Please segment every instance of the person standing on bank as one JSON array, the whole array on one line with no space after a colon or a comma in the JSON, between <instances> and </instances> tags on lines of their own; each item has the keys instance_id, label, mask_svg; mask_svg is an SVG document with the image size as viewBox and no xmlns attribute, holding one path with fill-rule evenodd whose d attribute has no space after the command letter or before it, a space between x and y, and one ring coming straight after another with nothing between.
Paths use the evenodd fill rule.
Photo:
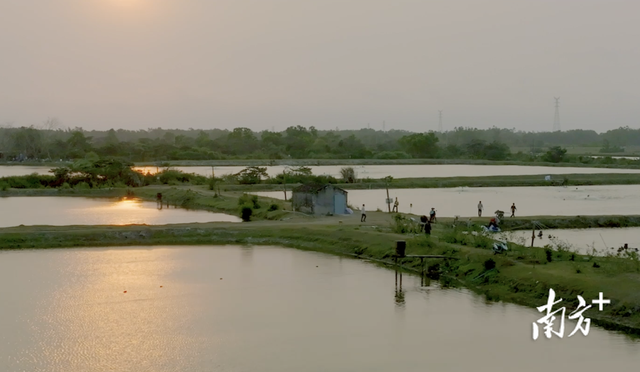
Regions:
<instances>
[{"instance_id":1,"label":"person standing on bank","mask_svg":"<svg viewBox=\"0 0 640 372\"><path fill-rule=\"evenodd\" d=\"M392 212L398 213L398 208L399 204L397 196L395 199L394 206L392 210Z\"/></svg>"},{"instance_id":2,"label":"person standing on bank","mask_svg":"<svg viewBox=\"0 0 640 372\"><path fill-rule=\"evenodd\" d=\"M511 207L511 216L509 217L515 217L515 212L517 209L515 205L515 203L513 203Z\"/></svg>"},{"instance_id":3,"label":"person standing on bank","mask_svg":"<svg viewBox=\"0 0 640 372\"><path fill-rule=\"evenodd\" d=\"M427 220L425 224L424 228L426 235L430 235L431 233L431 227L432 229L430 222Z\"/></svg>"},{"instance_id":4,"label":"person standing on bank","mask_svg":"<svg viewBox=\"0 0 640 372\"><path fill-rule=\"evenodd\" d=\"M429 222L436 222L436 212L435 208L431 208L431 210L429 214L430 217Z\"/></svg>"},{"instance_id":5,"label":"person standing on bank","mask_svg":"<svg viewBox=\"0 0 640 372\"><path fill-rule=\"evenodd\" d=\"M362 205L361 214L361 222L366 222L366 215L365 204Z\"/></svg>"},{"instance_id":6,"label":"person standing on bank","mask_svg":"<svg viewBox=\"0 0 640 372\"><path fill-rule=\"evenodd\" d=\"M481 201L480 201L478 205L478 217L481 217L483 209L483 205Z\"/></svg>"}]
</instances>

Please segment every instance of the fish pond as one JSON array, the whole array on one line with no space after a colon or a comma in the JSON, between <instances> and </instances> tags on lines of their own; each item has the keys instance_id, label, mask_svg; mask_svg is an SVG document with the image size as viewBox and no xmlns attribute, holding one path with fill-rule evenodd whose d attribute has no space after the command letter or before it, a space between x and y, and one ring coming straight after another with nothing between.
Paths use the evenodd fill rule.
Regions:
<instances>
[{"instance_id":1,"label":"fish pond","mask_svg":"<svg viewBox=\"0 0 640 372\"><path fill-rule=\"evenodd\" d=\"M534 342L531 325L544 315L534 309L501 303L490 303L467 290L442 288L437 281L423 282L419 277L404 275L358 260L277 247L203 246L182 246L0 251L0 371L84 372L89 371L263 371L268 372L393 371L414 372L505 371L534 372L543 371L634 371L640 363L640 341L592 326L587 336L579 332L568 338L576 324L566 320L563 338L546 338L542 332Z\"/></svg>"}]
</instances>

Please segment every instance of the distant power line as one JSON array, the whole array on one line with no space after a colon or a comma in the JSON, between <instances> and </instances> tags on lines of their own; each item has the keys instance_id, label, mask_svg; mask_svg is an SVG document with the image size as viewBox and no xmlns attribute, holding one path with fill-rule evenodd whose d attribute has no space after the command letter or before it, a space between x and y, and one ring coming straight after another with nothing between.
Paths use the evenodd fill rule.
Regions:
<instances>
[{"instance_id":1,"label":"distant power line","mask_svg":"<svg viewBox=\"0 0 640 372\"><path fill-rule=\"evenodd\" d=\"M555 106L555 110L554 123L553 130L554 132L559 131L561 131L560 122L559 103L559 101L560 97L554 97L555 101L556 101Z\"/></svg>"}]
</instances>

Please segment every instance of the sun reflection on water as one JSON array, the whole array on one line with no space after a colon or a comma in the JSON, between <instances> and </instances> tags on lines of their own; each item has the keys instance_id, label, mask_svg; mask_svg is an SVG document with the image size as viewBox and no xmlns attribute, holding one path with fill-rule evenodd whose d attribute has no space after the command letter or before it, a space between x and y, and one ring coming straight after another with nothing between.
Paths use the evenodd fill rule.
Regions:
<instances>
[{"instance_id":1,"label":"sun reflection on water","mask_svg":"<svg viewBox=\"0 0 640 372\"><path fill-rule=\"evenodd\" d=\"M76 263L65 268L67 281L51 294L50 307L40 308L40 315L48 326L47 331L38 333L41 353L54 357L55 363L50 370L63 371L115 370L122 371L132 370L131 360L136 362L135 370L148 370L154 366L162 365L174 370L187 367L189 362L200 347L198 339L189 335L189 324L198 313L181 298L190 291L182 283L171 278L173 273L180 268L175 257L180 251L167 249L138 249L98 250L94 252L78 252L67 257Z\"/></svg>"}]
</instances>

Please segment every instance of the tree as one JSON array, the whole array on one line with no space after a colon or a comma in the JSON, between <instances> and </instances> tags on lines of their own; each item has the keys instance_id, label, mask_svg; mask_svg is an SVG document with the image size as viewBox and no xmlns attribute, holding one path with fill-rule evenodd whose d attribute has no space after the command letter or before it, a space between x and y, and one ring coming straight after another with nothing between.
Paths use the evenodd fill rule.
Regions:
<instances>
[{"instance_id":1,"label":"tree","mask_svg":"<svg viewBox=\"0 0 640 372\"><path fill-rule=\"evenodd\" d=\"M92 147L89 141L90 141L92 137L85 137L84 132L76 130L72 133L71 137L67 141L67 145L70 150L70 156L77 158L82 158L88 152L92 150Z\"/></svg>"},{"instance_id":2,"label":"tree","mask_svg":"<svg viewBox=\"0 0 640 372\"><path fill-rule=\"evenodd\" d=\"M485 145L485 159L490 160L504 160L508 158L511 152L509 146L503 143L497 141L493 141L492 143Z\"/></svg>"},{"instance_id":3,"label":"tree","mask_svg":"<svg viewBox=\"0 0 640 372\"><path fill-rule=\"evenodd\" d=\"M248 167L237 173L236 176L240 184L256 184L260 183L262 178L268 178L267 169L266 167L262 167L252 166L253 167Z\"/></svg>"},{"instance_id":4,"label":"tree","mask_svg":"<svg viewBox=\"0 0 640 372\"><path fill-rule=\"evenodd\" d=\"M35 158L39 157L43 150L43 139L42 132L32 126L30 127L23 127L18 129L13 136L13 147L15 152L19 153L28 158Z\"/></svg>"},{"instance_id":5,"label":"tree","mask_svg":"<svg viewBox=\"0 0 640 372\"><path fill-rule=\"evenodd\" d=\"M349 183L355 183L357 179L357 175L353 167L342 167L340 171L341 176L344 182Z\"/></svg>"},{"instance_id":6,"label":"tree","mask_svg":"<svg viewBox=\"0 0 640 372\"><path fill-rule=\"evenodd\" d=\"M547 162L558 163L564 160L567 150L559 146L552 146L554 147L550 147L548 151L542 156L542 160Z\"/></svg>"},{"instance_id":7,"label":"tree","mask_svg":"<svg viewBox=\"0 0 640 372\"><path fill-rule=\"evenodd\" d=\"M428 133L419 133L401 137L399 142L405 152L406 152L417 158L433 158L437 156L439 149L437 144L439 140L432 131Z\"/></svg>"}]
</instances>

